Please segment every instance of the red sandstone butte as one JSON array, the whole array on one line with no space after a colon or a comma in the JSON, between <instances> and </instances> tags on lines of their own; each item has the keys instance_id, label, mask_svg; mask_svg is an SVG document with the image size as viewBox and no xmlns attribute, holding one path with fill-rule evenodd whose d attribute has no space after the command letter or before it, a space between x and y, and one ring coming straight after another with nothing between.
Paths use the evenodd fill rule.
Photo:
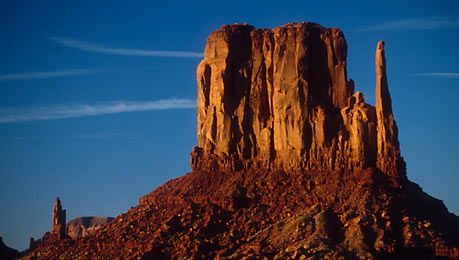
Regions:
<instances>
[{"instance_id":1,"label":"red sandstone butte","mask_svg":"<svg viewBox=\"0 0 459 260\"><path fill-rule=\"evenodd\" d=\"M167 182L139 200L140 204L83 238L45 242L23 259L299 259L303 260L324 259L398 259L459 259L459 218L449 212L442 202L424 193L420 187L408 180L404 161L401 156L387 80L384 42L379 42L376 53L376 107L366 104L362 92L354 92L354 83L346 75L346 42L342 32L312 23L296 23L273 29L258 29L246 24L225 25L208 36L204 59L198 67L198 144L191 153L192 172Z\"/></svg>"},{"instance_id":2,"label":"red sandstone butte","mask_svg":"<svg viewBox=\"0 0 459 260\"><path fill-rule=\"evenodd\" d=\"M375 166L386 174L397 179L405 178L404 162L400 155L396 125L393 117L386 73L383 43L379 42L376 58L377 67L376 108L365 103L363 93L354 93L354 83L346 76L346 43L343 33L337 28L326 28L313 23L290 24L274 29L259 29L243 24L223 26L209 36L204 59L198 66L198 142L192 164L193 169L207 169L238 170L252 167L283 170L310 169L333 170L340 169L361 170L365 168Z\"/></svg>"}]
</instances>

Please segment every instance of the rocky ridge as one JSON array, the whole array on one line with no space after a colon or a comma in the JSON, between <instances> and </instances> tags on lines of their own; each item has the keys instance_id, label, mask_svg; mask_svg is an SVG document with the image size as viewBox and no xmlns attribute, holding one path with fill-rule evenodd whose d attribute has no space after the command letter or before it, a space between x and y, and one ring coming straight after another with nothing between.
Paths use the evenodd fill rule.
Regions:
<instances>
[{"instance_id":1,"label":"rocky ridge","mask_svg":"<svg viewBox=\"0 0 459 260\"><path fill-rule=\"evenodd\" d=\"M6 260L15 259L21 257L22 255L20 252L14 249L9 247L3 242L3 238L1 236L0 238L0 259Z\"/></svg>"},{"instance_id":2,"label":"rocky ridge","mask_svg":"<svg viewBox=\"0 0 459 260\"><path fill-rule=\"evenodd\" d=\"M88 236L75 240L67 239L42 245L23 259L329 259L457 259L459 255L458 246L459 221L457 216L449 213L442 202L427 195L415 183L405 182L402 189L391 186L387 176L372 167L360 172L344 171L299 171L288 173L281 171L249 170L230 173L197 171L167 182L148 195L141 198L138 205Z\"/></svg>"},{"instance_id":3,"label":"rocky ridge","mask_svg":"<svg viewBox=\"0 0 459 260\"><path fill-rule=\"evenodd\" d=\"M328 29L312 23L287 24L272 30L256 29L246 24L226 25L209 36L204 59L198 67L198 146L193 149L191 160L193 172L167 182L139 200L140 204L84 238L45 242L23 259L392 259L459 259L459 218L449 212L442 202L424 193L420 187L407 179L405 165L401 156L387 81L383 42L378 43L376 55L376 107L366 104L362 93L354 91L354 83L346 78L346 44L343 34L337 29Z\"/></svg>"}]
</instances>

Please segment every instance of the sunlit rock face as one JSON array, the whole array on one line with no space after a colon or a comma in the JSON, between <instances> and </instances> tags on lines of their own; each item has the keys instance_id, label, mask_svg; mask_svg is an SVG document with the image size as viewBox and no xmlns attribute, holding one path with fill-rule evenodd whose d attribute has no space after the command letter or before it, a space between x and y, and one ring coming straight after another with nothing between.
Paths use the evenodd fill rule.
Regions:
<instances>
[{"instance_id":1,"label":"sunlit rock face","mask_svg":"<svg viewBox=\"0 0 459 260\"><path fill-rule=\"evenodd\" d=\"M397 169L405 169L405 163L401 157L400 153L398 137L398 130L393 116L391 99L388 87L386 71L386 64L384 46L384 42L380 41L378 44L376 54L376 98L377 128L378 139L377 140L377 167L389 175L396 176L398 173Z\"/></svg>"},{"instance_id":2,"label":"sunlit rock face","mask_svg":"<svg viewBox=\"0 0 459 260\"><path fill-rule=\"evenodd\" d=\"M378 43L377 58L377 108L365 103L363 93L354 93L354 82L347 79L346 70L347 45L343 34L338 28L326 28L313 23L297 23L271 29L258 29L246 24L225 25L208 36L204 60L199 64L197 72L198 88L198 146L193 149L191 165L194 170L201 169L231 171L255 167L259 168L291 170L300 169L345 169L358 170L375 165L386 174L398 177L405 176L404 164L400 154L397 136L397 130L393 116L387 82L383 43Z\"/></svg>"}]
</instances>

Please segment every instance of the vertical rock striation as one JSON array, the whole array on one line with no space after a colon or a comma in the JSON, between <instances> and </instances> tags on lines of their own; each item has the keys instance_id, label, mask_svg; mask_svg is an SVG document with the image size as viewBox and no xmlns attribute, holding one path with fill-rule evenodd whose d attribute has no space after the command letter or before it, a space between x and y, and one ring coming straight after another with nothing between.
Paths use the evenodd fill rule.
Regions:
<instances>
[{"instance_id":1,"label":"vertical rock striation","mask_svg":"<svg viewBox=\"0 0 459 260\"><path fill-rule=\"evenodd\" d=\"M53 236L57 239L60 240L65 238L66 236L66 210L63 210L59 198L56 198L55 204L54 204L52 221L53 221L51 233L51 236Z\"/></svg>"},{"instance_id":2,"label":"vertical rock striation","mask_svg":"<svg viewBox=\"0 0 459 260\"><path fill-rule=\"evenodd\" d=\"M313 23L296 23L272 29L258 29L246 24L225 25L208 37L204 60L199 64L197 72L198 88L198 146L193 149L191 163L193 169L233 171L253 167L290 170L301 169L320 169L324 170L345 169L361 170L366 167L376 166L390 176L404 176L404 171L400 171L403 160L400 156L395 122L392 114L390 96L388 92L383 49L382 44L378 45L378 92L379 97L376 108L365 103L363 93L354 93L354 82L347 79L346 70L347 45L343 34L338 28L326 28Z\"/></svg>"}]
</instances>

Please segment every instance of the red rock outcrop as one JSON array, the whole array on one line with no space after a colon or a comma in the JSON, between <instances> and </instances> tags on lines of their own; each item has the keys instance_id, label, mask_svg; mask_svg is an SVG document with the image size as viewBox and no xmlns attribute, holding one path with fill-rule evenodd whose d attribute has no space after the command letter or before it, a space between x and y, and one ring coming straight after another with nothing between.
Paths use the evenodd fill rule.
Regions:
<instances>
[{"instance_id":1,"label":"red rock outcrop","mask_svg":"<svg viewBox=\"0 0 459 260\"><path fill-rule=\"evenodd\" d=\"M385 71L383 44L378 44L377 65L377 100L376 109L364 102L363 94L354 92L354 82L347 79L346 70L347 45L343 33L337 28L325 28L313 23L286 24L276 29L256 29L246 24L240 24L224 26L209 36L204 59L198 66L198 146L194 148L191 161L192 169L218 169L228 171L253 168L280 169L288 171L299 169L322 169L330 170L341 169L360 170L374 165L389 176L404 178L405 174L403 160L400 155L395 122L393 118Z\"/></svg>"},{"instance_id":2,"label":"red rock outcrop","mask_svg":"<svg viewBox=\"0 0 459 260\"><path fill-rule=\"evenodd\" d=\"M63 239L66 237L66 210L63 210L59 198L56 198L56 199L53 210L52 224L51 237L56 237L58 240Z\"/></svg>"},{"instance_id":3,"label":"red rock outcrop","mask_svg":"<svg viewBox=\"0 0 459 260\"><path fill-rule=\"evenodd\" d=\"M86 217L79 217L72 220L66 223L66 210L63 210L59 198L56 198L53 210L53 214L52 219L53 223L51 232L45 232L42 237L35 240L32 236L30 239L29 248L25 251L26 253L30 252L34 250L46 242L48 243L51 242L68 239L69 238L74 239L78 239L86 236L94 232L99 229L105 225L113 219L112 217L100 217L96 216Z\"/></svg>"}]
</instances>

